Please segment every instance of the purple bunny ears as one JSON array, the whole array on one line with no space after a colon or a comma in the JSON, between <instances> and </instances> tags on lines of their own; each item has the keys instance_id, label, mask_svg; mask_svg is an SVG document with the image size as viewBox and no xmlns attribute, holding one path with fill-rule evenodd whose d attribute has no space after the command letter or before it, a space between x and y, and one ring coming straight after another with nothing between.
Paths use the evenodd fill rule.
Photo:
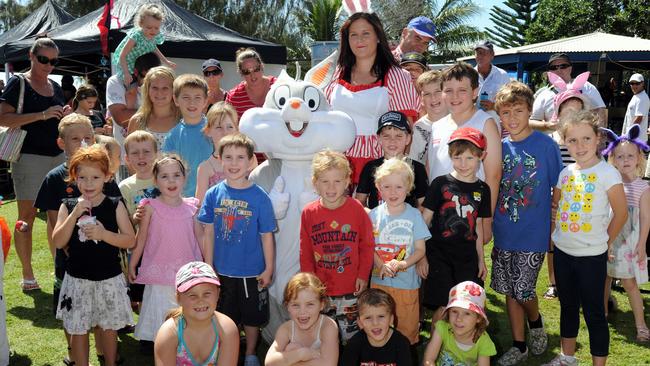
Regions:
<instances>
[{"instance_id":1,"label":"purple bunny ears","mask_svg":"<svg viewBox=\"0 0 650 366\"><path fill-rule=\"evenodd\" d=\"M650 147L643 141L639 137L641 133L640 125L634 123L628 130L626 134L619 136L615 134L612 130L605 128L601 127L600 130L606 133L607 138L609 142L607 148L602 151L602 156L608 156L621 142L628 141L636 145L640 149L645 152L650 151Z\"/></svg>"}]
</instances>

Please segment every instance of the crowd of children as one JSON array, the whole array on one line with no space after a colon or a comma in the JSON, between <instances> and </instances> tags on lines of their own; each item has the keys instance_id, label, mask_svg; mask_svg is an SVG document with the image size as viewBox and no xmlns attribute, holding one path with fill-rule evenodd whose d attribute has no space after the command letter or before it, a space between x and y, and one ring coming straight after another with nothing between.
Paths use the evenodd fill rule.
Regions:
<instances>
[{"instance_id":1,"label":"crowd of children","mask_svg":"<svg viewBox=\"0 0 650 366\"><path fill-rule=\"evenodd\" d=\"M344 154L328 150L316 153L312 162L312 184L319 198L303 207L300 225L300 271L286 285L283 303L291 319L280 327L263 363L267 365L424 365L488 364L497 351L486 330L488 322L484 284L490 272L490 287L504 296L513 344L496 362L500 365L514 365L547 351L548 339L536 294L537 278L553 238L553 285L561 301L561 353L548 365L576 365L575 351L581 307L587 324L593 365L605 365L609 348L606 301L611 278L620 278L631 302L640 343L650 341L638 285L647 280L645 244L650 226L650 187L639 178L648 146L639 140L638 127L619 137L610 132L612 143L604 152L611 164L601 159L596 115L584 110L583 98L568 91L556 96L559 130L554 138L532 129L529 124L534 93L519 81L507 84L496 94L495 107L502 125L476 107L478 73L461 62L445 70L424 72L416 81L426 114L413 125L400 111L389 111L378 118L376 131L384 156L365 164L355 193L349 191L352 169ZM207 101L207 84L199 76L183 75L174 80L174 100L183 117L165 140L160 154L153 134L136 130L125 139L125 157L134 175L116 184L112 177L121 159L109 139L96 146L91 119L81 114L69 114L60 122L58 143L69 159L46 176L35 204L47 212L49 242L56 251L54 309L63 326L70 349L66 364L88 365L89 331L94 330L97 351L109 366L118 363L116 331L132 323L132 305L140 312L134 335L141 341L154 341L154 359L161 365L235 365L238 361L240 326L245 335L244 365L260 365L256 352L260 329L269 320L269 287L280 268L274 268L276 220L269 194L247 178L256 163L253 140L238 132L238 117L232 107L220 101L203 114ZM422 305L433 312L431 338L421 361L414 350L419 341ZM492 268L486 267L484 245L493 239ZM121 260L123 249L131 249L127 260ZM509 136L499 140L501 127Z\"/></svg>"}]
</instances>

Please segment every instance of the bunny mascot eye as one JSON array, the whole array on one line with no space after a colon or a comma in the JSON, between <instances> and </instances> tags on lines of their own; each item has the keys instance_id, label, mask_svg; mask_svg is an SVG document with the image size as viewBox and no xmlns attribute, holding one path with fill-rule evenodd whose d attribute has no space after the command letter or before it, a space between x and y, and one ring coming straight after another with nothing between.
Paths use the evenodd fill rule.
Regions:
<instances>
[{"instance_id":1,"label":"bunny mascot eye","mask_svg":"<svg viewBox=\"0 0 650 366\"><path fill-rule=\"evenodd\" d=\"M291 96L291 91L288 85L280 85L275 91L273 95L274 101L278 109L282 109L288 100Z\"/></svg>"},{"instance_id":2,"label":"bunny mascot eye","mask_svg":"<svg viewBox=\"0 0 650 366\"><path fill-rule=\"evenodd\" d=\"M316 88L311 86L307 86L304 91L304 95L303 98L307 105L310 109L311 111L315 111L319 109L321 92L317 89Z\"/></svg>"}]
</instances>

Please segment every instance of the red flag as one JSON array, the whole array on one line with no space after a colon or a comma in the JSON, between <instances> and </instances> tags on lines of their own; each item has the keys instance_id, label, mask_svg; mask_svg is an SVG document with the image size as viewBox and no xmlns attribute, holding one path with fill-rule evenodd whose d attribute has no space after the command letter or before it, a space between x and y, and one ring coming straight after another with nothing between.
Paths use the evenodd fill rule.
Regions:
<instances>
[{"instance_id":1,"label":"red flag","mask_svg":"<svg viewBox=\"0 0 650 366\"><path fill-rule=\"evenodd\" d=\"M109 43L108 41L109 37L109 33L111 22L111 10L113 6L113 0L107 0L106 4L105 4L103 13L97 25L100 31L100 40L102 48L102 51L105 56L109 56Z\"/></svg>"}]
</instances>

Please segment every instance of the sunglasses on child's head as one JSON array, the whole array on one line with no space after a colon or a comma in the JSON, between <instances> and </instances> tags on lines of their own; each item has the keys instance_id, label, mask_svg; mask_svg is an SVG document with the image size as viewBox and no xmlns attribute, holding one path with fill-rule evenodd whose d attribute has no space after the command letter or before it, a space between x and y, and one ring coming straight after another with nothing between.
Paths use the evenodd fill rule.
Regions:
<instances>
[{"instance_id":1,"label":"sunglasses on child's head","mask_svg":"<svg viewBox=\"0 0 650 366\"><path fill-rule=\"evenodd\" d=\"M220 75L222 72L221 70L217 69L210 71L204 71L203 74L205 77L216 76Z\"/></svg>"},{"instance_id":2,"label":"sunglasses on child's head","mask_svg":"<svg viewBox=\"0 0 650 366\"><path fill-rule=\"evenodd\" d=\"M58 64L59 60L58 58L53 58L51 59L45 56L39 55L37 55L35 56L38 62L42 64L48 64L48 63L53 66L55 66Z\"/></svg>"},{"instance_id":3,"label":"sunglasses on child's head","mask_svg":"<svg viewBox=\"0 0 650 366\"><path fill-rule=\"evenodd\" d=\"M564 63L564 64L553 65L549 65L548 68L550 70L556 70L561 69L563 70L568 68L572 66L572 65L568 63Z\"/></svg>"},{"instance_id":4,"label":"sunglasses on child's head","mask_svg":"<svg viewBox=\"0 0 650 366\"><path fill-rule=\"evenodd\" d=\"M244 69L240 70L241 74L245 76L247 76L253 73L256 73L261 71L261 66L258 66L254 69Z\"/></svg>"}]
</instances>

